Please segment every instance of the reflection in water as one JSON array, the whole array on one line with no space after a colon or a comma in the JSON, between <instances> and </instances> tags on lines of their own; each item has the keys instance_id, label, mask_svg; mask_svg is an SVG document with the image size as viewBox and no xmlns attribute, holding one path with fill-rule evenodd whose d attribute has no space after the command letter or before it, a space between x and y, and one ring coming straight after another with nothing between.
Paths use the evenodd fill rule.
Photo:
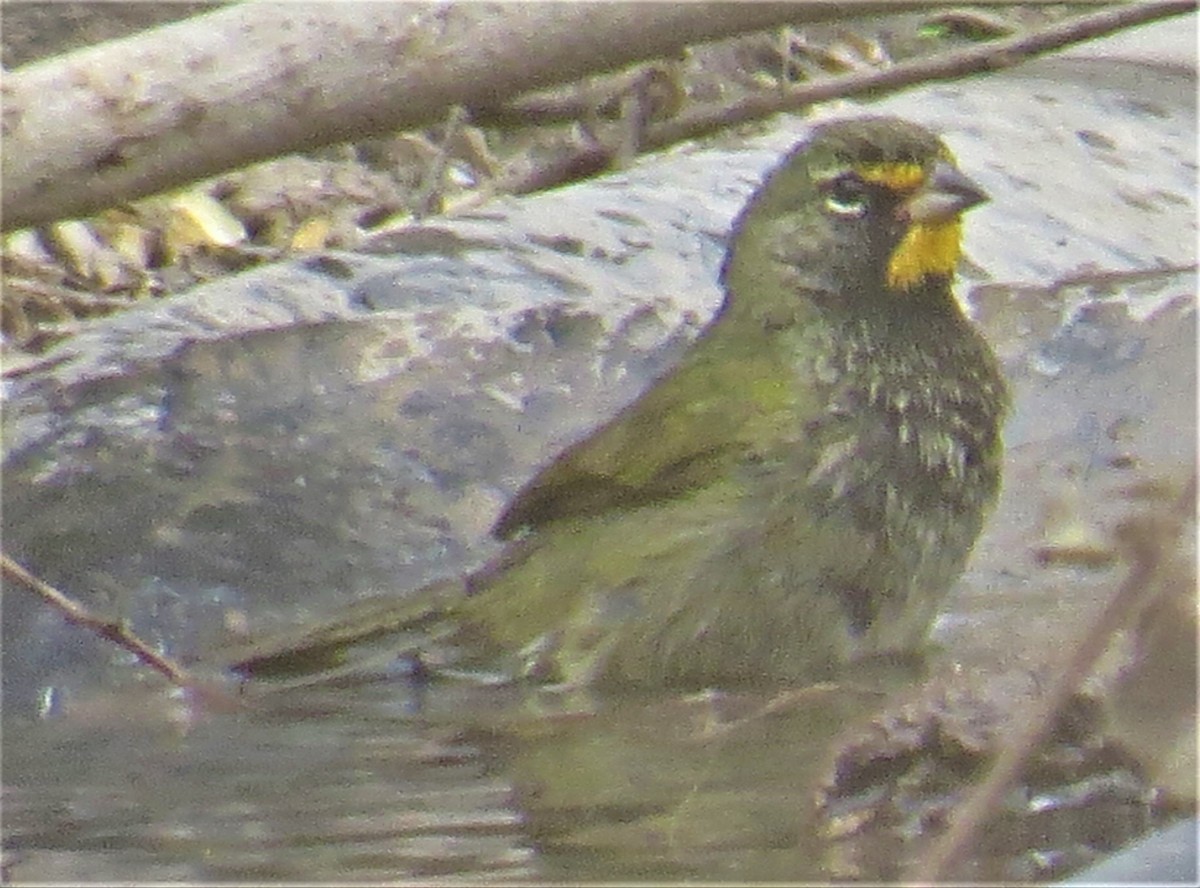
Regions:
<instances>
[{"instance_id":1,"label":"reflection in water","mask_svg":"<svg viewBox=\"0 0 1200 888\"><path fill-rule=\"evenodd\" d=\"M245 714L203 717L184 733L161 721L148 730L149 710L129 700L108 700L111 710L101 722L56 721L5 725L5 817L7 874L12 880L194 881L432 880L441 875L532 878L534 861L504 779L489 775L477 750L440 731L415 723L388 685L354 689L305 690L303 700L263 697Z\"/></svg>"},{"instance_id":2,"label":"reflection in water","mask_svg":"<svg viewBox=\"0 0 1200 888\"><path fill-rule=\"evenodd\" d=\"M127 691L42 721L9 721L5 726L6 877L13 881L390 881L768 880L895 879L944 820L927 814L947 809L985 761L994 712L968 707L931 710L921 696L888 717L876 712L890 699L877 681L818 686L785 693L666 695L603 699L440 681L417 692L404 680L381 680L377 674L284 688L258 685L246 689L246 710L235 714L185 713L161 692ZM1067 862L1076 865L1162 819L1145 787L1123 765L1110 777L1081 740L1054 754L1075 763L999 821L971 863L975 877L990 880L1043 877ZM836 788L845 795L834 813L813 803ZM856 761L853 770L832 754L838 740ZM959 770L943 766L947 756L973 760ZM940 733L916 728L925 719L944 726ZM1054 817L1053 835L1036 825ZM874 751L863 759L863 737Z\"/></svg>"},{"instance_id":3,"label":"reflection in water","mask_svg":"<svg viewBox=\"0 0 1200 888\"><path fill-rule=\"evenodd\" d=\"M394 683L341 683L255 693L244 714L201 716L185 731L161 696L113 698L53 721L12 723L5 730L6 772L18 776L5 789L8 874L12 880L377 880L455 878L712 878L821 878L821 862L802 837L802 824L825 747L847 718L878 696L815 689L774 707L761 697L695 696L613 701L596 708L591 701L451 684L435 688L415 715L410 692Z\"/></svg>"}]
</instances>

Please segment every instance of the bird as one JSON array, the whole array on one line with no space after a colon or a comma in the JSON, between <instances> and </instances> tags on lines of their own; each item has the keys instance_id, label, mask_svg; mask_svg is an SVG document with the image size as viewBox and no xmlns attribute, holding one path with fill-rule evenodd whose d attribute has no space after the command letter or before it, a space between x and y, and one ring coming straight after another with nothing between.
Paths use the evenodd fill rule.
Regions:
<instances>
[{"instance_id":1,"label":"bird","mask_svg":"<svg viewBox=\"0 0 1200 888\"><path fill-rule=\"evenodd\" d=\"M989 197L961 171L941 138L920 125L890 116L864 116L815 124L755 189L733 223L719 277L725 298L711 320L677 363L633 402L536 473L499 516L492 533L506 544L496 557L467 576L436 582L427 590L272 654L262 652L237 664L244 673L266 669L285 655L333 649L370 634L436 627L480 662L499 663L512 678L565 687L700 688L817 683L866 658L919 652L946 595L959 577L1001 489L1002 429L1011 399L998 359L952 293L962 249L962 214Z\"/></svg>"}]
</instances>

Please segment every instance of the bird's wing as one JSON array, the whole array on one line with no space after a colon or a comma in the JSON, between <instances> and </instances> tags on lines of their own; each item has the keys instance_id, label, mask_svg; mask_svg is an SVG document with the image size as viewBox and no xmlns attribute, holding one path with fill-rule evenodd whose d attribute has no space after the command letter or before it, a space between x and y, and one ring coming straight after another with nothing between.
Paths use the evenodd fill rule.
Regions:
<instances>
[{"instance_id":1,"label":"bird's wing","mask_svg":"<svg viewBox=\"0 0 1200 888\"><path fill-rule=\"evenodd\" d=\"M567 449L523 488L493 528L499 538L509 538L523 528L535 529L565 518L597 515L679 497L718 481L757 448L778 442L781 435L794 434L796 389L792 373L772 350L753 346L748 349L713 330L687 354L680 365L592 435Z\"/></svg>"}]
</instances>

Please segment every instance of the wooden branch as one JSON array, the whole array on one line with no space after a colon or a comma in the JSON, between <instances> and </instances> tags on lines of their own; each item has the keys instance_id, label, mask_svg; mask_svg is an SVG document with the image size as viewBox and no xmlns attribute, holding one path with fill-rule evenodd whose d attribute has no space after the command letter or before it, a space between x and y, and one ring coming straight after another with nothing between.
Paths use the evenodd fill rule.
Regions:
<instances>
[{"instance_id":1,"label":"wooden branch","mask_svg":"<svg viewBox=\"0 0 1200 888\"><path fill-rule=\"evenodd\" d=\"M186 688L195 688L199 684L185 669L170 658L157 652L132 632L120 621L104 619L95 615L73 599L29 572L5 553L0 552L0 573L4 578L14 580L40 597L63 616L67 621L86 629L116 644L135 655L140 662L153 668L175 685Z\"/></svg>"},{"instance_id":2,"label":"wooden branch","mask_svg":"<svg viewBox=\"0 0 1200 888\"><path fill-rule=\"evenodd\" d=\"M601 3L489 4L274 4L242 3L115 41L36 62L8 73L2 86L4 151L0 179L1 226L6 230L91 214L107 207L279 155L436 123L453 104L477 109L497 106L525 92L647 59L673 55L690 44L776 26L934 8L943 3L902 0L802 0L790 3L695 2L679 4ZM992 0L986 5L1008 5L1021 0Z\"/></svg>"}]
</instances>

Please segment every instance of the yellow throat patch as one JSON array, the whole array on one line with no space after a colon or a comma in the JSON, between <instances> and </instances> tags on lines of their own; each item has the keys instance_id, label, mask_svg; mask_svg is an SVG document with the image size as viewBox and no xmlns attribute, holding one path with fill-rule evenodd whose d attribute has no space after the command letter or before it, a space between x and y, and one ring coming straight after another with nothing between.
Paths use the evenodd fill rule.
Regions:
<instances>
[{"instance_id":1,"label":"yellow throat patch","mask_svg":"<svg viewBox=\"0 0 1200 888\"><path fill-rule=\"evenodd\" d=\"M892 289L909 290L929 276L951 277L956 269L961 253L961 219L957 216L948 222L937 224L914 223L889 258L887 282ZM909 163L881 163L857 167L856 171L864 180L882 185L900 195L908 195L914 192L923 184L926 173L920 165Z\"/></svg>"}]
</instances>

